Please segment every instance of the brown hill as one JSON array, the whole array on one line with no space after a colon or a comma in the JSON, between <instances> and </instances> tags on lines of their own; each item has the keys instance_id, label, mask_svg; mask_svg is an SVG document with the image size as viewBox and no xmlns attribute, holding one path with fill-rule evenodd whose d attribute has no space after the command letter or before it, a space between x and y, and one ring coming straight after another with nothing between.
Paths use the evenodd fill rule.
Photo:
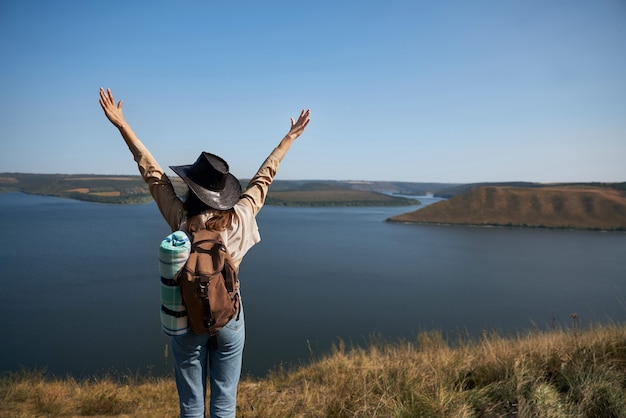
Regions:
<instances>
[{"instance_id":1,"label":"brown hill","mask_svg":"<svg viewBox=\"0 0 626 418\"><path fill-rule=\"evenodd\" d=\"M387 219L392 222L479 225L541 227L607 230L626 230L626 193L610 188L575 186L529 188L488 186L476 188L448 200L438 202L413 212L403 214Z\"/></svg>"}]
</instances>

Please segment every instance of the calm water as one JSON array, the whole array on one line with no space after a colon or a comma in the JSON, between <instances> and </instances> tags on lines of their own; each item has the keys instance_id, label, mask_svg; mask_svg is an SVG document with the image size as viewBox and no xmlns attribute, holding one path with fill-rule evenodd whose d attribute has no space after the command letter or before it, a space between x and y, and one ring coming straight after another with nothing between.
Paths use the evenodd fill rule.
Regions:
<instances>
[{"instance_id":1,"label":"calm water","mask_svg":"<svg viewBox=\"0 0 626 418\"><path fill-rule=\"evenodd\" d=\"M325 353L341 339L349 344L365 344L373 337L413 339L419 331L437 329L453 339L458 333L475 335L490 329L508 334L530 329L572 325L570 315L577 312L581 326L608 321L623 323L626 319L626 234L553 230L422 226L384 223L387 217L416 208L344 208L322 209L265 207L258 217L263 242L252 249L241 266L240 276L247 323L247 337L244 365L245 374L262 375L279 364L292 365ZM168 231L154 204L131 206L104 205L13 193L0 195L0 325L4 333L0 347L0 371L46 367L49 372L80 376L103 372L136 372L171 373L171 359L168 352L168 340L159 329L158 245Z\"/></svg>"}]
</instances>

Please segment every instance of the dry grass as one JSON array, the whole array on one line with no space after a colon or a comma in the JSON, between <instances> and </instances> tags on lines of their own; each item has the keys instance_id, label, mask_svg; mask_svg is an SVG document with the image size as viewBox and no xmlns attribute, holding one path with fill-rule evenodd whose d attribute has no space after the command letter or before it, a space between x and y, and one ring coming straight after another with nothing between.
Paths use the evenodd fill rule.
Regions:
<instances>
[{"instance_id":1,"label":"dry grass","mask_svg":"<svg viewBox=\"0 0 626 418\"><path fill-rule=\"evenodd\" d=\"M0 417L178 417L178 405L175 384L172 379L158 378L127 378L121 381L113 378L101 378L79 382L71 378L61 379L47 377L41 372L23 372L6 376L2 379L0 387Z\"/></svg>"},{"instance_id":2,"label":"dry grass","mask_svg":"<svg viewBox=\"0 0 626 418\"><path fill-rule=\"evenodd\" d=\"M373 343L367 348L349 348L340 343L329 355L291 371L275 371L262 380L245 379L241 382L238 406L238 417L626 417L626 326L610 325L582 330L557 330L550 332L535 332L509 339L490 333L475 341L446 342L438 332L421 333L416 340L397 343ZM80 382L71 379L59 380L45 378L42 373L22 373L4 377L0 382L0 417L82 417L86 416L149 417L177 417L177 400L173 378L130 378L121 382L108 379Z\"/></svg>"}]
</instances>

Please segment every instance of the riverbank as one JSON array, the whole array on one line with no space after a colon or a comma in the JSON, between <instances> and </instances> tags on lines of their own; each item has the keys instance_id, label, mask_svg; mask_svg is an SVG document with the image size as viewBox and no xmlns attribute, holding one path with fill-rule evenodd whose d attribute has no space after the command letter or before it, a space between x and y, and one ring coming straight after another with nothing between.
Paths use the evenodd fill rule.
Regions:
<instances>
[{"instance_id":1,"label":"riverbank","mask_svg":"<svg viewBox=\"0 0 626 418\"><path fill-rule=\"evenodd\" d=\"M311 364L291 370L276 370L263 379L244 378L239 386L238 417L361 417L384 416L443 417L513 416L570 417L624 417L626 409L626 326L617 324L578 329L577 318L573 316L573 328L523 334L508 339L492 332L477 340L445 341L438 332L421 333L415 340L395 343L372 342L368 348L350 348L340 343L328 356L312 359ZM174 379L130 375L120 379L107 378L81 381L47 378L43 372L23 372L3 376L0 381L0 416L5 417L88 417L177 417L178 410Z\"/></svg>"}]
</instances>

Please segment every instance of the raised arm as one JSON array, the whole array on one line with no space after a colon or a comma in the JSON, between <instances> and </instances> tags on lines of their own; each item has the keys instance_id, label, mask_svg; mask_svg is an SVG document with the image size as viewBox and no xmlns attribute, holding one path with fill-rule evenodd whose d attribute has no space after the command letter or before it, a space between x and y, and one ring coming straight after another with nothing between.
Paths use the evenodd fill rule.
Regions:
<instances>
[{"instance_id":1,"label":"raised arm","mask_svg":"<svg viewBox=\"0 0 626 418\"><path fill-rule=\"evenodd\" d=\"M122 110L123 101L119 101L116 105L114 98L110 89L105 90L100 87L100 97L99 102L107 118L119 131L130 150L138 166L139 171L146 183L148 184L150 192L157 204L164 218L173 230L177 229L183 213L183 209L182 202L178 198L174 189L170 181L159 164L149 151L139 139L125 119Z\"/></svg>"},{"instance_id":2,"label":"raised arm","mask_svg":"<svg viewBox=\"0 0 626 418\"><path fill-rule=\"evenodd\" d=\"M302 134L309 123L310 119L310 110L302 110L297 121L291 120L291 127L289 131L283 138L278 145L267 158L261 166L255 175L250 181L242 197L241 202L250 207L255 215L258 213L264 204L267 195L268 189L274 178L278 170L280 163L295 140Z\"/></svg>"}]
</instances>

